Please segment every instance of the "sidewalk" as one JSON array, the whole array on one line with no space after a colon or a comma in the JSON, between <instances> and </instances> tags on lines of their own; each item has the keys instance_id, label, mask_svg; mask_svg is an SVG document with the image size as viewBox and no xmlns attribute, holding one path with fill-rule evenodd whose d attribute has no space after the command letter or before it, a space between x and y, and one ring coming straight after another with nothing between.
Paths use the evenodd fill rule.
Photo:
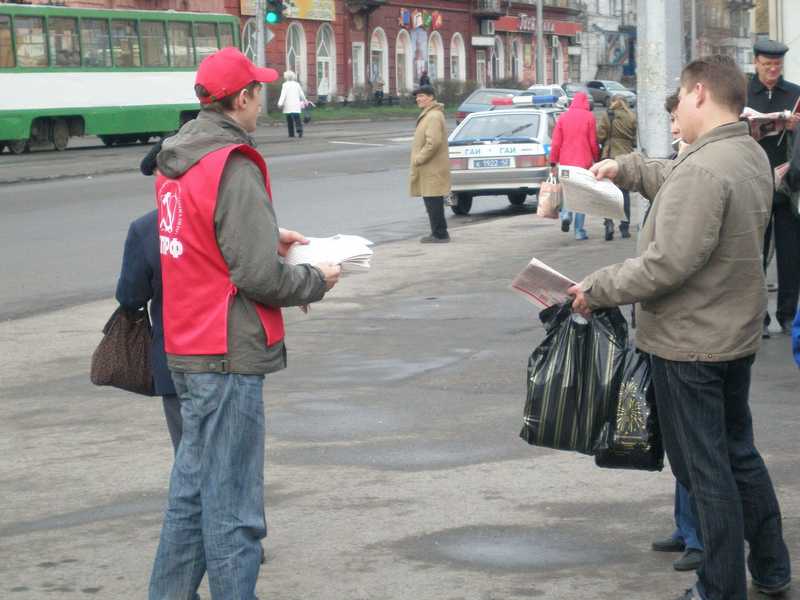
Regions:
<instances>
[{"instance_id":1,"label":"sidewalk","mask_svg":"<svg viewBox=\"0 0 800 600\"><path fill-rule=\"evenodd\" d=\"M268 431L266 507L270 531L258 588L259 597L278 600L383 600L598 599L670 600L691 584L693 576L672 570L673 556L649 552L650 540L671 532L673 479L669 474L600 470L589 457L531 447L519 439L528 355L543 337L535 307L509 288L511 279L534 255L575 279L634 253L634 240L603 242L601 219L588 219L590 241L579 242L559 231L558 223L522 214L451 229L454 241L447 245L422 245L415 239L377 246L369 274L349 276L305 317L296 309L286 310L290 368L264 382ZM88 384L88 361L114 303L109 299L23 320L0 323L2 400L0 404L0 476L4 499L0 522L0 597L18 600L97 598L143 598L158 537L172 454L159 399L147 399ZM767 341L755 365L751 398L757 441L770 469L785 514L784 527L796 574L800 571L800 483L797 391L798 375L786 336Z\"/></svg>"}]
</instances>

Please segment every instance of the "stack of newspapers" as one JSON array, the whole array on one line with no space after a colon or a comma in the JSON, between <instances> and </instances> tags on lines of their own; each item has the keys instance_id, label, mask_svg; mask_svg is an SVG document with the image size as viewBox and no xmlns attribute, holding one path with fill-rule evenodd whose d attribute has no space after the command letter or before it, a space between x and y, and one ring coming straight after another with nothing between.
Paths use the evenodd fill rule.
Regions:
<instances>
[{"instance_id":1,"label":"stack of newspapers","mask_svg":"<svg viewBox=\"0 0 800 600\"><path fill-rule=\"evenodd\" d=\"M308 237L309 244L293 244L287 253L285 260L286 264L294 265L303 264L315 264L328 263L341 265L343 273L354 272L364 272L370 269L370 260L373 254L371 241L359 236L338 234L331 237L323 238Z\"/></svg>"}]
</instances>

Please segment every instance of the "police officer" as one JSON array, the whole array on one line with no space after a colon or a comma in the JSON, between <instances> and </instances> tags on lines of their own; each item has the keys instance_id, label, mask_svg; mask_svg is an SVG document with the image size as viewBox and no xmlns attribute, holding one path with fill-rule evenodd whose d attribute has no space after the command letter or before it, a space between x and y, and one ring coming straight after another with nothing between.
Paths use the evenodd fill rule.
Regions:
<instances>
[{"instance_id":1,"label":"police officer","mask_svg":"<svg viewBox=\"0 0 800 600\"><path fill-rule=\"evenodd\" d=\"M766 268L773 228L774 232L778 279L778 293L776 317L783 333L789 333L796 312L800 290L800 268L796 259L800 254L800 222L792 216L787 198L783 195L776 193L773 198L773 216L765 232L764 251L764 263ZM748 83L747 106L764 113L792 110L800 94L800 86L784 80L782 75L784 59L788 47L782 43L771 40L759 40L754 46L755 73ZM769 159L772 169L788 160L788 154L792 141L789 135L764 137L759 142ZM763 337L769 338L770 315L766 313ZM786 124L789 129L793 129L799 118L795 116Z\"/></svg>"}]
</instances>

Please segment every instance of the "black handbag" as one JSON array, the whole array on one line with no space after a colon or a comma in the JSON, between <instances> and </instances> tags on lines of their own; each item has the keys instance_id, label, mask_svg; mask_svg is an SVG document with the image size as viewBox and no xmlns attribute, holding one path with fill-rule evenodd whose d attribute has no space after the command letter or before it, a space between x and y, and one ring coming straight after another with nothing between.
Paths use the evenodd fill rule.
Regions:
<instances>
[{"instance_id":1,"label":"black handbag","mask_svg":"<svg viewBox=\"0 0 800 600\"><path fill-rule=\"evenodd\" d=\"M627 350L622 380L607 422L602 431L600 443L595 452L595 464L600 467L654 471L661 471L664 466L664 452L657 415L654 392L651 383L651 374L649 357L632 347Z\"/></svg>"},{"instance_id":2,"label":"black handbag","mask_svg":"<svg viewBox=\"0 0 800 600\"><path fill-rule=\"evenodd\" d=\"M150 352L152 336L151 324L147 310L129 311L120 306L113 313L103 329L103 337L92 355L90 373L91 383L100 386L113 386L127 391L150 396L154 395L154 388Z\"/></svg>"},{"instance_id":3,"label":"black handbag","mask_svg":"<svg viewBox=\"0 0 800 600\"><path fill-rule=\"evenodd\" d=\"M597 445L618 391L627 344L627 323L618 308L596 311L589 320L572 314L571 303L553 306L541 312L539 316L546 329L545 339L531 354L528 366L527 394L521 436L529 444L563 450L570 450L592 455Z\"/></svg>"}]
</instances>

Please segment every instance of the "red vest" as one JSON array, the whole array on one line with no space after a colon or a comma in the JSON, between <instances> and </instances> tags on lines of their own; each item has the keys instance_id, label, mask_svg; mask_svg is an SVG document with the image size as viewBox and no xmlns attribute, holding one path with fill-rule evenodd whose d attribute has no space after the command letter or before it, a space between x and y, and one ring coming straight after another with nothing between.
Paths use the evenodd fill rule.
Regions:
<instances>
[{"instance_id":1,"label":"red vest","mask_svg":"<svg viewBox=\"0 0 800 600\"><path fill-rule=\"evenodd\" d=\"M217 243L214 217L220 180L227 161L232 152L240 152L257 164L263 174L267 193L271 199L269 179L266 165L261 155L250 146L233 144L208 154L178 179L170 179L160 174L156 181L163 290L163 313L165 348L168 353L179 355L220 355L228 352L227 327L230 302L237 291L230 278L229 270ZM256 304L256 308L266 335L267 345L272 346L284 338L284 325L280 309Z\"/></svg>"}]
</instances>

